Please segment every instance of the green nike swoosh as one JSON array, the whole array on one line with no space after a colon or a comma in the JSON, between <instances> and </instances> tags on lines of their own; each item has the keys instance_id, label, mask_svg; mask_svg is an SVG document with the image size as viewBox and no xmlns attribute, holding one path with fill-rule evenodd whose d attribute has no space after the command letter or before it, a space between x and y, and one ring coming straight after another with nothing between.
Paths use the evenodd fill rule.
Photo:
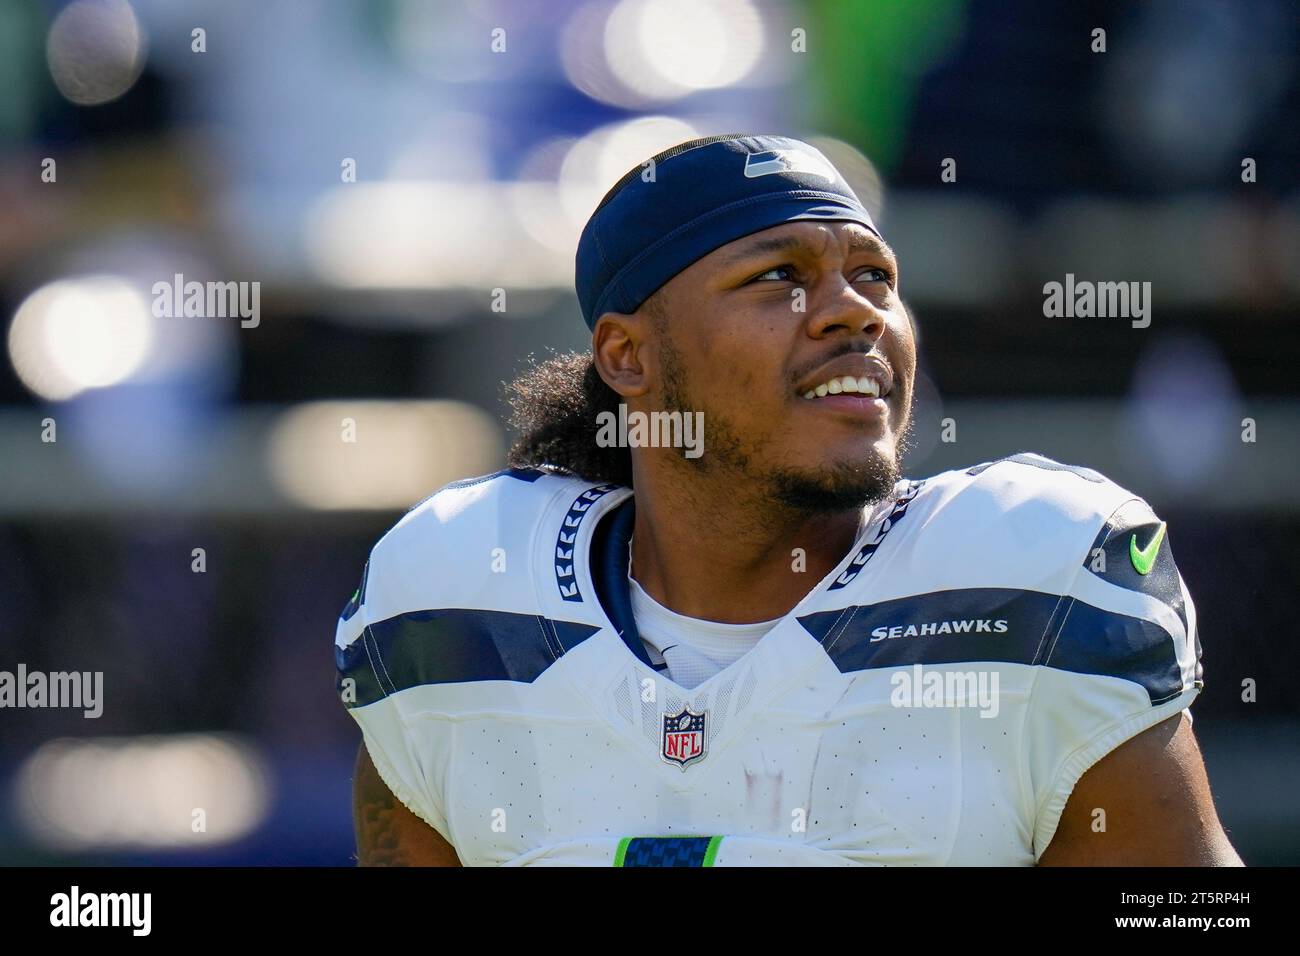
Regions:
<instances>
[{"instance_id":1,"label":"green nike swoosh","mask_svg":"<svg viewBox=\"0 0 1300 956\"><path fill-rule=\"evenodd\" d=\"M1165 522L1161 522L1158 529L1145 549L1139 550L1136 534L1132 535L1129 549L1131 561L1135 570L1142 575L1149 574L1155 563L1158 552L1166 530Z\"/></svg>"}]
</instances>

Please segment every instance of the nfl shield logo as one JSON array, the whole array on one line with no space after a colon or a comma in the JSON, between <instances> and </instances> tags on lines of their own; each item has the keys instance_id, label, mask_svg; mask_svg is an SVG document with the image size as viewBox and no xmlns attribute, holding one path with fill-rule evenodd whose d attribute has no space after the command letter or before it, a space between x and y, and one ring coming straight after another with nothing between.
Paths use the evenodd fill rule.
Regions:
<instances>
[{"instance_id":1,"label":"nfl shield logo","mask_svg":"<svg viewBox=\"0 0 1300 956\"><path fill-rule=\"evenodd\" d=\"M664 714L661 756L670 763L680 766L683 771L691 764L704 758L706 754L706 730L707 710L701 714L693 712L685 704L678 714Z\"/></svg>"}]
</instances>

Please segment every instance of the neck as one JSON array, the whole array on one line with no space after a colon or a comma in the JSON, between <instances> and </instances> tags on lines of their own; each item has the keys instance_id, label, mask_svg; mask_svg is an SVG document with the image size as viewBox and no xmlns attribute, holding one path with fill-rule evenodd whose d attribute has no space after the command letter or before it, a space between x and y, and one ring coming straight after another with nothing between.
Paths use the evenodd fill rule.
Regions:
<instances>
[{"instance_id":1,"label":"neck","mask_svg":"<svg viewBox=\"0 0 1300 956\"><path fill-rule=\"evenodd\" d=\"M632 575L655 600L682 615L725 623L756 623L783 616L843 559L856 538L862 516L860 509L813 515L774 504L770 495L748 491L743 479L723 480L713 473L689 472L681 468L655 468L634 460L636 512L632 546Z\"/></svg>"}]
</instances>

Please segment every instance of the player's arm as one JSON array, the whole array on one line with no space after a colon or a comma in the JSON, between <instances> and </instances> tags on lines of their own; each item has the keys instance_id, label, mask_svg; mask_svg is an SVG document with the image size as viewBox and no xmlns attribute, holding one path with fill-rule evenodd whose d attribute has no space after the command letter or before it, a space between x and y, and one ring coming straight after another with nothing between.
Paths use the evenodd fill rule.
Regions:
<instances>
[{"instance_id":1,"label":"player's arm","mask_svg":"<svg viewBox=\"0 0 1300 956\"><path fill-rule=\"evenodd\" d=\"M1079 779L1065 807L1054 836L1038 862L1044 866L1243 866L1217 818L1203 761L1189 722L1181 712L1137 735L1102 758ZM1104 810L1104 829L1096 829L1097 809Z\"/></svg>"},{"instance_id":2,"label":"player's arm","mask_svg":"<svg viewBox=\"0 0 1300 956\"><path fill-rule=\"evenodd\" d=\"M358 866L428 866L457 867L461 865L454 849L438 832L413 813L396 798L378 773L363 742L359 749L353 783L354 813Z\"/></svg>"}]
</instances>

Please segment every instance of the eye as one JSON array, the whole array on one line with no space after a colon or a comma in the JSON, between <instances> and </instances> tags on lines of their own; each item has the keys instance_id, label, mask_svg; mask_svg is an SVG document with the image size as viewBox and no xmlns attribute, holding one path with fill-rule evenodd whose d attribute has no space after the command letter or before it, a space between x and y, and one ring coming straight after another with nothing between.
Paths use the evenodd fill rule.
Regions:
<instances>
[{"instance_id":1,"label":"eye","mask_svg":"<svg viewBox=\"0 0 1300 956\"><path fill-rule=\"evenodd\" d=\"M768 270L755 276L748 281L749 283L761 281L797 281L794 277L795 271L793 266L786 264Z\"/></svg>"},{"instance_id":2,"label":"eye","mask_svg":"<svg viewBox=\"0 0 1300 956\"><path fill-rule=\"evenodd\" d=\"M883 282L892 286L894 276L886 269L873 267L864 270L855 277L854 281Z\"/></svg>"}]
</instances>

